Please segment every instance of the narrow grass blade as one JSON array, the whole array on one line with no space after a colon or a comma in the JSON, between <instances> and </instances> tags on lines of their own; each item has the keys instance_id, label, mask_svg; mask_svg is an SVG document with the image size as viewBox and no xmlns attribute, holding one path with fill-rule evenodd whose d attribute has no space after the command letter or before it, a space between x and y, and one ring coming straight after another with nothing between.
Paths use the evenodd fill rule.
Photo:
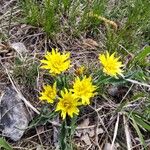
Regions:
<instances>
[{"instance_id":1,"label":"narrow grass blade","mask_svg":"<svg viewBox=\"0 0 150 150\"><path fill-rule=\"evenodd\" d=\"M132 124L136 131L140 139L141 144L143 145L146 150L146 143L145 142L142 134L134 118L132 114L131 116Z\"/></svg>"},{"instance_id":2,"label":"narrow grass blade","mask_svg":"<svg viewBox=\"0 0 150 150\"><path fill-rule=\"evenodd\" d=\"M118 128L119 122L119 114L118 112L117 120L115 126L114 132L113 139L111 146L111 150L113 150L116 137L117 137Z\"/></svg>"},{"instance_id":3,"label":"narrow grass blade","mask_svg":"<svg viewBox=\"0 0 150 150\"><path fill-rule=\"evenodd\" d=\"M150 124L146 123L140 116L134 115L133 114L134 120L138 123L136 124L140 125L140 127L146 130L150 131Z\"/></svg>"},{"instance_id":4,"label":"narrow grass blade","mask_svg":"<svg viewBox=\"0 0 150 150\"><path fill-rule=\"evenodd\" d=\"M140 61L138 62L143 61L144 61L145 57L149 54L150 54L150 46L147 47L146 47L135 57L135 61Z\"/></svg>"},{"instance_id":5,"label":"narrow grass blade","mask_svg":"<svg viewBox=\"0 0 150 150\"><path fill-rule=\"evenodd\" d=\"M125 115L123 115L123 119L125 132L126 137L127 149L129 150L133 149L130 147L132 147L132 143L130 133L129 127L127 119Z\"/></svg>"},{"instance_id":6,"label":"narrow grass blade","mask_svg":"<svg viewBox=\"0 0 150 150\"><path fill-rule=\"evenodd\" d=\"M14 150L12 148L5 139L1 138L0 139L0 149L3 148L6 150Z\"/></svg>"}]
</instances>

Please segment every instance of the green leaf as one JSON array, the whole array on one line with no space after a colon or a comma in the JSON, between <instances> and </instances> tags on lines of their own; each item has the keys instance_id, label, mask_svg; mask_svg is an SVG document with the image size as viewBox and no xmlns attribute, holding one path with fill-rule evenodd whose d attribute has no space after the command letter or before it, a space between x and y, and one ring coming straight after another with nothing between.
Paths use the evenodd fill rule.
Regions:
<instances>
[{"instance_id":1,"label":"green leaf","mask_svg":"<svg viewBox=\"0 0 150 150\"><path fill-rule=\"evenodd\" d=\"M71 126L70 124L71 128L71 132L70 136L73 136L75 132L77 125L76 124L77 120L77 116L75 114L73 118L71 118Z\"/></svg>"},{"instance_id":2,"label":"green leaf","mask_svg":"<svg viewBox=\"0 0 150 150\"><path fill-rule=\"evenodd\" d=\"M138 61L139 62L144 61L145 57L150 54L150 46L147 47L146 47L135 57L134 61Z\"/></svg>"},{"instance_id":3,"label":"green leaf","mask_svg":"<svg viewBox=\"0 0 150 150\"><path fill-rule=\"evenodd\" d=\"M116 78L110 76L104 75L102 74L105 74L101 72L97 72L100 73L96 76L98 76L98 78L95 82L96 85L98 86L102 84L123 84L128 82L124 79L132 78L131 77L136 73L134 72L133 72L129 74L127 74L123 79L122 77Z\"/></svg>"},{"instance_id":4,"label":"green leaf","mask_svg":"<svg viewBox=\"0 0 150 150\"><path fill-rule=\"evenodd\" d=\"M0 139L0 149L3 148L7 150L14 150L12 148L5 139L1 138Z\"/></svg>"},{"instance_id":5,"label":"green leaf","mask_svg":"<svg viewBox=\"0 0 150 150\"><path fill-rule=\"evenodd\" d=\"M112 77L102 75L101 77L100 75L97 81L95 81L97 85L99 85L105 83L105 84L109 82L109 81Z\"/></svg>"},{"instance_id":6,"label":"green leaf","mask_svg":"<svg viewBox=\"0 0 150 150\"><path fill-rule=\"evenodd\" d=\"M144 140L143 136L135 120L133 115L130 116L130 117L132 121L132 124L136 131L140 139L141 144L143 145L146 150L146 144Z\"/></svg>"},{"instance_id":7,"label":"green leaf","mask_svg":"<svg viewBox=\"0 0 150 150\"><path fill-rule=\"evenodd\" d=\"M41 113L41 114L34 118L30 124L29 128L33 127L34 126L44 125L50 120L56 117L58 113L54 111L51 111L50 113L49 109L45 108L44 108Z\"/></svg>"},{"instance_id":8,"label":"green leaf","mask_svg":"<svg viewBox=\"0 0 150 150\"><path fill-rule=\"evenodd\" d=\"M140 92L136 92L138 93L134 93L136 94L134 95L130 98L130 102L128 103L138 101L140 99L146 96L146 93Z\"/></svg>"},{"instance_id":9,"label":"green leaf","mask_svg":"<svg viewBox=\"0 0 150 150\"><path fill-rule=\"evenodd\" d=\"M133 114L134 119L140 127L145 129L146 130L150 131L150 124L147 123L144 119L137 115L135 115Z\"/></svg>"}]
</instances>

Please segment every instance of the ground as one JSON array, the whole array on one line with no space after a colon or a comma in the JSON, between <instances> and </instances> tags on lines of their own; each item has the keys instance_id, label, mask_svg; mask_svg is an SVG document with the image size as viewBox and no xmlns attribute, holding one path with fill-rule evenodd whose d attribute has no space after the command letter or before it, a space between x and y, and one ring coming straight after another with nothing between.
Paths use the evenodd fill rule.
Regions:
<instances>
[{"instance_id":1,"label":"ground","mask_svg":"<svg viewBox=\"0 0 150 150\"><path fill-rule=\"evenodd\" d=\"M150 35L150 0L89 0L85 1L79 0L73 1L65 0L61 1L57 0L2 0L0 2L0 95L4 86L14 86L21 93L23 102L30 113L30 122L22 138L15 142L9 138L5 137L0 134L13 149L19 150L48 150L57 149L59 144L59 134L62 124L62 120L60 116L55 116L51 118L46 116L51 116L54 106L39 100L39 93L42 89L44 83L52 84L55 78L46 71L40 68L41 64L40 60L43 59L47 51L51 52L52 48L56 48L61 52L70 52L71 56L71 67L65 74L70 85L72 85L73 80L78 74L77 69L82 66L86 67L83 74L93 76L93 84L98 82L99 87L96 95L90 100L91 104L81 108L79 116L76 119L76 129L73 134L67 137L73 148L79 150L89 149L93 150L100 149L108 150L113 149L133 149L137 150L146 149L150 149L149 135L150 129ZM115 56L124 64L123 71L124 78L121 77L108 79L102 70L102 66L98 59L99 54L105 54L107 50L111 54L115 52ZM13 46L19 42L19 48Z\"/></svg>"}]
</instances>

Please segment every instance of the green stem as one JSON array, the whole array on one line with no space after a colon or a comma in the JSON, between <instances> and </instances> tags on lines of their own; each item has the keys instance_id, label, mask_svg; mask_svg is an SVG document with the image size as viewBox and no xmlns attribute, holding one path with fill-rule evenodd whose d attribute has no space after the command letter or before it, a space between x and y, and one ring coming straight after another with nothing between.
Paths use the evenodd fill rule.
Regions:
<instances>
[{"instance_id":1,"label":"green stem","mask_svg":"<svg viewBox=\"0 0 150 150\"><path fill-rule=\"evenodd\" d=\"M69 134L70 138L70 150L71 150L75 149L73 148L73 144L72 140L75 132L76 126L77 116L73 116L75 117L71 118L71 121L70 128L71 126L70 131L70 136Z\"/></svg>"},{"instance_id":2,"label":"green stem","mask_svg":"<svg viewBox=\"0 0 150 150\"><path fill-rule=\"evenodd\" d=\"M65 73L64 76L64 83L66 88L69 89L67 82L67 77Z\"/></svg>"},{"instance_id":3,"label":"green stem","mask_svg":"<svg viewBox=\"0 0 150 150\"><path fill-rule=\"evenodd\" d=\"M67 133L66 124L66 120L64 120L61 127L60 136L60 149L62 150L66 150L66 139Z\"/></svg>"}]
</instances>

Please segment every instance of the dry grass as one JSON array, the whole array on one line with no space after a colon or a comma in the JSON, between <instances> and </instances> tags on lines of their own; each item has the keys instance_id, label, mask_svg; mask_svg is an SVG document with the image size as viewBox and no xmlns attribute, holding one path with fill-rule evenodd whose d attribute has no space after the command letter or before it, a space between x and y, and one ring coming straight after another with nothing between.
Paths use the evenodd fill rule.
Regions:
<instances>
[{"instance_id":1,"label":"dry grass","mask_svg":"<svg viewBox=\"0 0 150 150\"><path fill-rule=\"evenodd\" d=\"M52 80L47 76L46 72L39 71L40 62L39 60L44 56L46 50L49 50L54 47L63 50L71 51L72 62L73 66L70 70L70 74L74 74L75 68L74 66L81 66L81 63L88 68L88 73L92 75L92 70L96 71L100 64L97 62L98 54L108 48L107 44L107 40L109 40L113 34L117 34L114 29L109 29L114 33L106 34L109 24L100 24L96 29L98 33L97 35L91 31L84 32L77 37L64 31L56 34L54 38L49 38L41 28L18 22L17 18L22 14L16 0L4 0L0 2L0 41L0 57L1 61L0 70L0 86L11 84L15 87L24 102L31 113L32 117L39 115L41 108L47 105L38 101L38 94L44 81ZM107 92L111 85L105 85L100 90L101 96L94 98L91 105L82 110L77 122L78 122L77 132L81 132L81 134L89 134L89 130L94 131L94 136L88 138L91 140L91 144L89 145L82 138L80 134L75 133L74 141L76 149L81 150L87 149L88 150L100 150L104 148L106 143L110 143L112 149L118 145L118 149L135 149L139 150L143 149L135 129L131 125L130 117L126 117L134 110L143 112L142 107L150 103L144 103L149 100L149 94L150 88L134 83L125 83L126 90L122 92L122 88L113 96L108 94ZM28 129L26 131L24 135L20 141L14 142L7 139L8 142L12 145L14 150L51 150L56 149L58 142L58 135L60 124L60 118L54 118L56 120L48 121L43 125L35 125ZM29 79L28 78L33 70L29 70L27 75L25 71L18 75L16 72L17 66L16 59L18 59L18 53L13 49L11 49L10 44L14 42L23 42L28 51L24 61L21 65L19 64L19 68L28 68L35 64L37 71L36 75L31 76L34 80L31 85L29 82L23 82ZM122 57L127 56L123 54L132 55L137 53L133 51L129 51L120 44L117 48L121 49ZM149 130L147 133L143 131L142 132L145 137L147 146L150 146L149 137ZM144 93L142 96L134 100L134 93ZM48 106L46 110L51 112L52 108ZM90 123L83 123L88 117ZM119 20L121 24L124 24L125 20ZM104 132L98 133L99 127ZM112 0L110 5L115 5ZM110 47L114 47L111 44ZM78 124L84 124L81 126Z\"/></svg>"}]
</instances>

